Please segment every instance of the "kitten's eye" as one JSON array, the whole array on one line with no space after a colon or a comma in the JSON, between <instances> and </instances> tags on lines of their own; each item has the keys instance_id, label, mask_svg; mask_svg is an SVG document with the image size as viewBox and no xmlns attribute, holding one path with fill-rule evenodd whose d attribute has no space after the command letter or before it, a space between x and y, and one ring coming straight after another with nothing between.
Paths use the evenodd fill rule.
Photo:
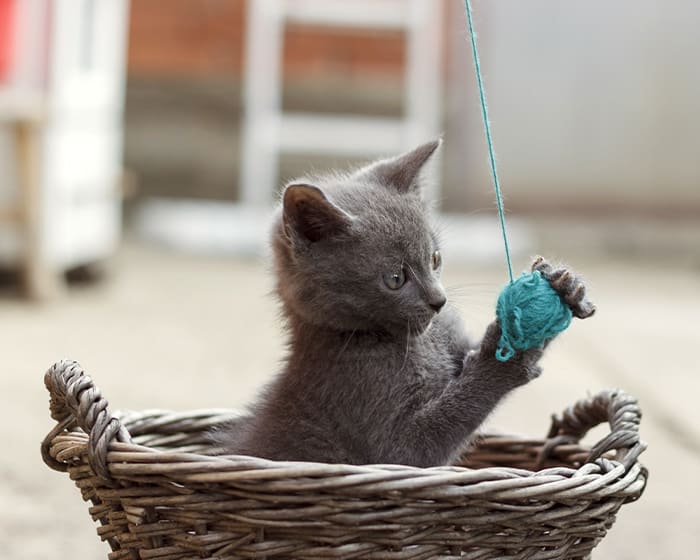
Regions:
<instances>
[{"instance_id":1,"label":"kitten's eye","mask_svg":"<svg viewBox=\"0 0 700 560\"><path fill-rule=\"evenodd\" d=\"M442 259L440 251L437 250L433 252L431 259L431 263L433 270L436 270L440 268L442 263Z\"/></svg>"},{"instance_id":2,"label":"kitten's eye","mask_svg":"<svg viewBox=\"0 0 700 560\"><path fill-rule=\"evenodd\" d=\"M397 290L405 284L406 279L403 267L396 272L390 273L384 273L383 278L384 282L387 287L392 290Z\"/></svg>"}]
</instances>

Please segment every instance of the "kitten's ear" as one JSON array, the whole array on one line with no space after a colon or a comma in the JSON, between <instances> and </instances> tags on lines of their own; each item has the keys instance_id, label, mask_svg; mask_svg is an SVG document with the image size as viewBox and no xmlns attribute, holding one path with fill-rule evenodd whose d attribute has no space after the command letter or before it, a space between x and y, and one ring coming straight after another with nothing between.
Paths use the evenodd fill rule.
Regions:
<instances>
[{"instance_id":1,"label":"kitten's ear","mask_svg":"<svg viewBox=\"0 0 700 560\"><path fill-rule=\"evenodd\" d=\"M417 178L423 166L442 143L442 138L423 144L412 150L396 157L378 161L361 171L369 174L375 180L387 186L395 188L400 192L410 192L418 187Z\"/></svg>"},{"instance_id":2,"label":"kitten's ear","mask_svg":"<svg viewBox=\"0 0 700 560\"><path fill-rule=\"evenodd\" d=\"M351 219L349 215L329 201L320 189L314 186L305 184L292 184L286 187L283 197L283 217L285 229L288 235L294 233L311 242L315 242L343 232L349 227Z\"/></svg>"}]
</instances>

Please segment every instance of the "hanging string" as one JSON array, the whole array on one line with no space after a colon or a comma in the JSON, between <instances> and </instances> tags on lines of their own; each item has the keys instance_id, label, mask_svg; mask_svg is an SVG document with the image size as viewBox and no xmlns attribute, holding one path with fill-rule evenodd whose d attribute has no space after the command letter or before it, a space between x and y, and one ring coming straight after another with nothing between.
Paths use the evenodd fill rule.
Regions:
<instances>
[{"instance_id":1,"label":"hanging string","mask_svg":"<svg viewBox=\"0 0 700 560\"><path fill-rule=\"evenodd\" d=\"M470 0L465 0L469 33L471 41L472 51L482 113L490 164L495 192L500 224L504 245L510 283L513 284L513 276L509 245L507 235L503 203L495 158L493 142L491 134L485 91L482 77L476 37L473 24L472 9Z\"/></svg>"},{"instance_id":2,"label":"hanging string","mask_svg":"<svg viewBox=\"0 0 700 560\"><path fill-rule=\"evenodd\" d=\"M485 93L470 0L465 0L466 11L476 77L491 169L510 282L502 291L498 298L496 312L501 332L495 357L500 361L508 361L517 352L540 346L569 326L572 318L572 311L543 275L538 271L524 274L514 281L504 213L504 209L494 152Z\"/></svg>"}]
</instances>

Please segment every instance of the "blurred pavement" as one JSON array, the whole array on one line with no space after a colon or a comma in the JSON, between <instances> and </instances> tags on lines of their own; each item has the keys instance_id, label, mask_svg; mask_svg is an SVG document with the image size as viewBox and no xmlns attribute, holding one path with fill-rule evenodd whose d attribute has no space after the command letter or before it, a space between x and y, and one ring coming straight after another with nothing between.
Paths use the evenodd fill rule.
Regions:
<instances>
[{"instance_id":1,"label":"blurred pavement","mask_svg":"<svg viewBox=\"0 0 700 560\"><path fill-rule=\"evenodd\" d=\"M55 557L106 558L108 547L100 542L79 493L64 474L51 472L41 461L38 443L52 427L42 377L47 367L62 357L76 358L87 369L115 409L242 407L274 372L283 354L282 330L270 292L271 278L262 262L167 254L132 241L127 242L103 281L74 286L54 302L35 306L0 293L0 336L3 360L0 378L0 436L4 444L0 469L0 557L17 560L35 560ZM645 413L641 431L650 448L641 457L650 470L650 482L641 501L623 507L616 524L594 554L595 560L695 559L700 548L700 419L700 379L696 350L700 344L700 270L664 265L591 260L571 263L586 276L592 299L599 305L596 317L573 325L548 351L543 376L508 399L488 423L498 430L544 436L551 416L590 392L617 386L638 397ZM446 263L445 284L463 311L470 331L477 337L492 315L495 299L505 277L503 269L456 268ZM604 433L599 427L589 441Z\"/></svg>"}]
</instances>

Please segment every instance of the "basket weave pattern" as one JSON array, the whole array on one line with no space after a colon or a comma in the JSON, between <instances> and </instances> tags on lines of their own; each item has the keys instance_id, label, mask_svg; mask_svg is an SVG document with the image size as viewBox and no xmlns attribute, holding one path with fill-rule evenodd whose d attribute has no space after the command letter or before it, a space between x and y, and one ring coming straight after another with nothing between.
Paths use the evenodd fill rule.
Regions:
<instances>
[{"instance_id":1,"label":"basket weave pattern","mask_svg":"<svg viewBox=\"0 0 700 560\"><path fill-rule=\"evenodd\" d=\"M607 391L579 402L554 419L546 440L487 435L478 440L460 465L424 469L395 465L350 466L337 464L278 462L248 457L206 455L206 432L216 424L236 417L231 411L211 410L180 414L156 411L112 416L99 390L76 362L65 361L55 364L45 375L52 417L58 422L42 444L43 461L56 470L67 471L90 506L90 515L101 524L96 532L111 545L110 559L261 558L325 558L412 559L439 558L585 559L611 526L621 505L641 497L648 473L636 460L645 447L639 438L640 412L635 399L619 391ZM609 421L611 432L590 450L577 443L591 427Z\"/></svg>"}]
</instances>

